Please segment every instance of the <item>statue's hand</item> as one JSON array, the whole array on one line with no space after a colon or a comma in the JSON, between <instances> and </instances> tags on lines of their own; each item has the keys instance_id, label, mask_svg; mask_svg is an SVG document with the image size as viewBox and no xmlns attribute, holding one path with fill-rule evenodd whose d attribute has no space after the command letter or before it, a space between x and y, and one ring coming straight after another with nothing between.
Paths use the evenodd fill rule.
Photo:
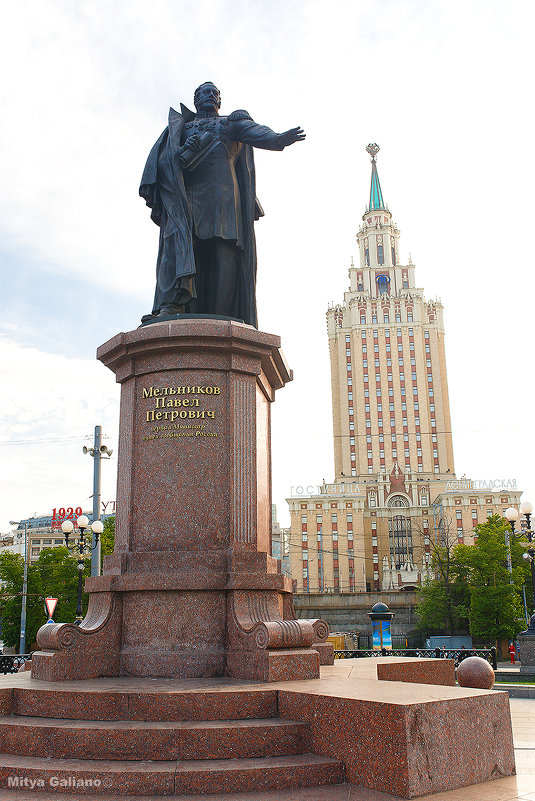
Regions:
<instances>
[{"instance_id":1,"label":"statue's hand","mask_svg":"<svg viewBox=\"0 0 535 801\"><path fill-rule=\"evenodd\" d=\"M201 149L201 145L200 136L195 133L187 138L184 144L184 149L188 149L195 153Z\"/></svg>"},{"instance_id":2,"label":"statue's hand","mask_svg":"<svg viewBox=\"0 0 535 801\"><path fill-rule=\"evenodd\" d=\"M301 127L298 126L287 131L279 134L277 134L277 140L279 144L285 147L294 143L305 139L306 135Z\"/></svg>"}]
</instances>

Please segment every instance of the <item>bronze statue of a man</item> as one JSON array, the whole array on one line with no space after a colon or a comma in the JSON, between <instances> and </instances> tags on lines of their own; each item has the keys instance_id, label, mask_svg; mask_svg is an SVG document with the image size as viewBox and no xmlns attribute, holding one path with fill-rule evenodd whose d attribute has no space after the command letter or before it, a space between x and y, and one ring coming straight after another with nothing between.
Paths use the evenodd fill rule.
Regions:
<instances>
[{"instance_id":1,"label":"bronze statue of a man","mask_svg":"<svg viewBox=\"0 0 535 801\"><path fill-rule=\"evenodd\" d=\"M151 218L160 228L156 289L152 315L187 313L209 314L238 318L253 326L257 325L255 289L256 279L256 257L254 221L264 214L256 197L253 146L277 151L306 137L300 127L278 134L267 127L256 124L245 110L235 111L228 116L220 116L220 93L213 83L207 82L198 87L194 96L196 114L181 104L181 113L170 108L168 125L150 152L143 175L139 192L151 209Z\"/></svg>"}]
</instances>

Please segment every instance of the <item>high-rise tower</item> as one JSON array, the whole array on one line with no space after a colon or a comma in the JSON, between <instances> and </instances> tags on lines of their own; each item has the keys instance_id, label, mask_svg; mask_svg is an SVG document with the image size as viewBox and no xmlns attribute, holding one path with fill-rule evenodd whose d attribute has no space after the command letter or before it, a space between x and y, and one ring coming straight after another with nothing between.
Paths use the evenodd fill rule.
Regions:
<instances>
[{"instance_id":1,"label":"high-rise tower","mask_svg":"<svg viewBox=\"0 0 535 801\"><path fill-rule=\"evenodd\" d=\"M370 197L357 236L359 253L358 266L352 263L349 270L350 285L341 304L329 307L327 315L332 387L335 482L318 487L317 495L288 498L291 514L291 568L300 592L383 590L415 588L431 567L431 543L441 537L469 543L473 537L473 527L494 512L502 513L507 505L518 503L520 495L515 482L506 480L500 490L483 480L455 479L444 339L443 307L439 300L425 299L423 289L416 285L414 263L401 264L399 244L400 233L383 198L377 167L378 145L370 144L366 149L372 158Z\"/></svg>"},{"instance_id":2,"label":"high-rise tower","mask_svg":"<svg viewBox=\"0 0 535 801\"><path fill-rule=\"evenodd\" d=\"M439 300L427 301L415 282L414 264L400 265L399 232L383 199L375 158L380 148L374 143L366 148L372 157L372 172L369 202L358 233L359 265L349 268L350 287L344 298L344 304L329 311L327 316L331 364L336 477L352 477L357 480L398 469L423 476L450 476L454 473L451 428L444 344L443 308Z\"/></svg>"}]
</instances>

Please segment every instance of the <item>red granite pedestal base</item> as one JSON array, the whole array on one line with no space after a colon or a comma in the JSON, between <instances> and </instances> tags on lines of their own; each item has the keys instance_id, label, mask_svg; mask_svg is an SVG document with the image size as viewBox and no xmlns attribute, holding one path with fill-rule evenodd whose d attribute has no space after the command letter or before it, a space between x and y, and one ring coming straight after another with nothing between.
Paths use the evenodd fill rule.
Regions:
<instances>
[{"instance_id":1,"label":"red granite pedestal base","mask_svg":"<svg viewBox=\"0 0 535 801\"><path fill-rule=\"evenodd\" d=\"M271 552L271 496L270 407L276 391L292 378L280 349L280 339L237 322L189 318L157 323L113 338L99 349L98 358L115 374L121 388L115 552L105 559L103 575L85 581L90 605L82 625L48 624L38 631L39 650L32 659L32 676L49 681L115 676L195 678L226 675L268 681L319 677L319 664L332 663L332 648L326 641L329 627L321 620L295 620L290 579L283 576Z\"/></svg>"},{"instance_id":2,"label":"red granite pedestal base","mask_svg":"<svg viewBox=\"0 0 535 801\"><path fill-rule=\"evenodd\" d=\"M322 669L322 678L303 682L258 683L225 678L180 680L120 678L51 684L33 679L25 672L0 682L0 788L32 788L93 795L100 799L118 796L174 797L228 793L273 791L345 782L407 799L511 775L515 770L508 693L415 683L422 679L428 666L437 681L441 674L432 663L446 660L402 660L348 659ZM389 667L389 681L379 681L375 672L379 663ZM413 683L392 680L397 669Z\"/></svg>"}]
</instances>

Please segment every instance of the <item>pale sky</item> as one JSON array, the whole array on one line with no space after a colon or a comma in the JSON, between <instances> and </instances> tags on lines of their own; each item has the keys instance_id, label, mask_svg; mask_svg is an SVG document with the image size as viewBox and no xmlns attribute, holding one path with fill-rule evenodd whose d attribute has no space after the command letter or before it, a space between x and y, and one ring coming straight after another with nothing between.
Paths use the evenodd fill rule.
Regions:
<instances>
[{"instance_id":1,"label":"pale sky","mask_svg":"<svg viewBox=\"0 0 535 801\"><path fill-rule=\"evenodd\" d=\"M81 453L96 424L102 425L114 457L103 465L103 500L115 499L119 389L112 374L95 360L96 347L118 332L135 329L152 304L158 231L137 191L147 153L167 123L168 106L191 105L194 87L209 79L222 90L222 114L244 107L256 121L279 131L302 124L308 139L280 153L256 151L257 193L267 215L257 224L259 328L279 335L296 380L278 393L273 410L273 495L282 523L289 521L285 499L293 487L333 479L330 383L325 313L329 301L342 302L351 256L358 257L355 238L369 194L370 162L364 146L379 143L378 167L384 196L401 231L401 261L416 263L417 285L443 300L456 473L476 479L516 478L527 498L535 499L535 471L532 458L534 245L532 241L534 164L533 37L535 6L532 1L332 0L200 0L34 1L6 4L2 11L0 166L0 263L2 268L0 450L0 533L9 529L8 521L66 506L91 507L93 461Z\"/></svg>"}]
</instances>

